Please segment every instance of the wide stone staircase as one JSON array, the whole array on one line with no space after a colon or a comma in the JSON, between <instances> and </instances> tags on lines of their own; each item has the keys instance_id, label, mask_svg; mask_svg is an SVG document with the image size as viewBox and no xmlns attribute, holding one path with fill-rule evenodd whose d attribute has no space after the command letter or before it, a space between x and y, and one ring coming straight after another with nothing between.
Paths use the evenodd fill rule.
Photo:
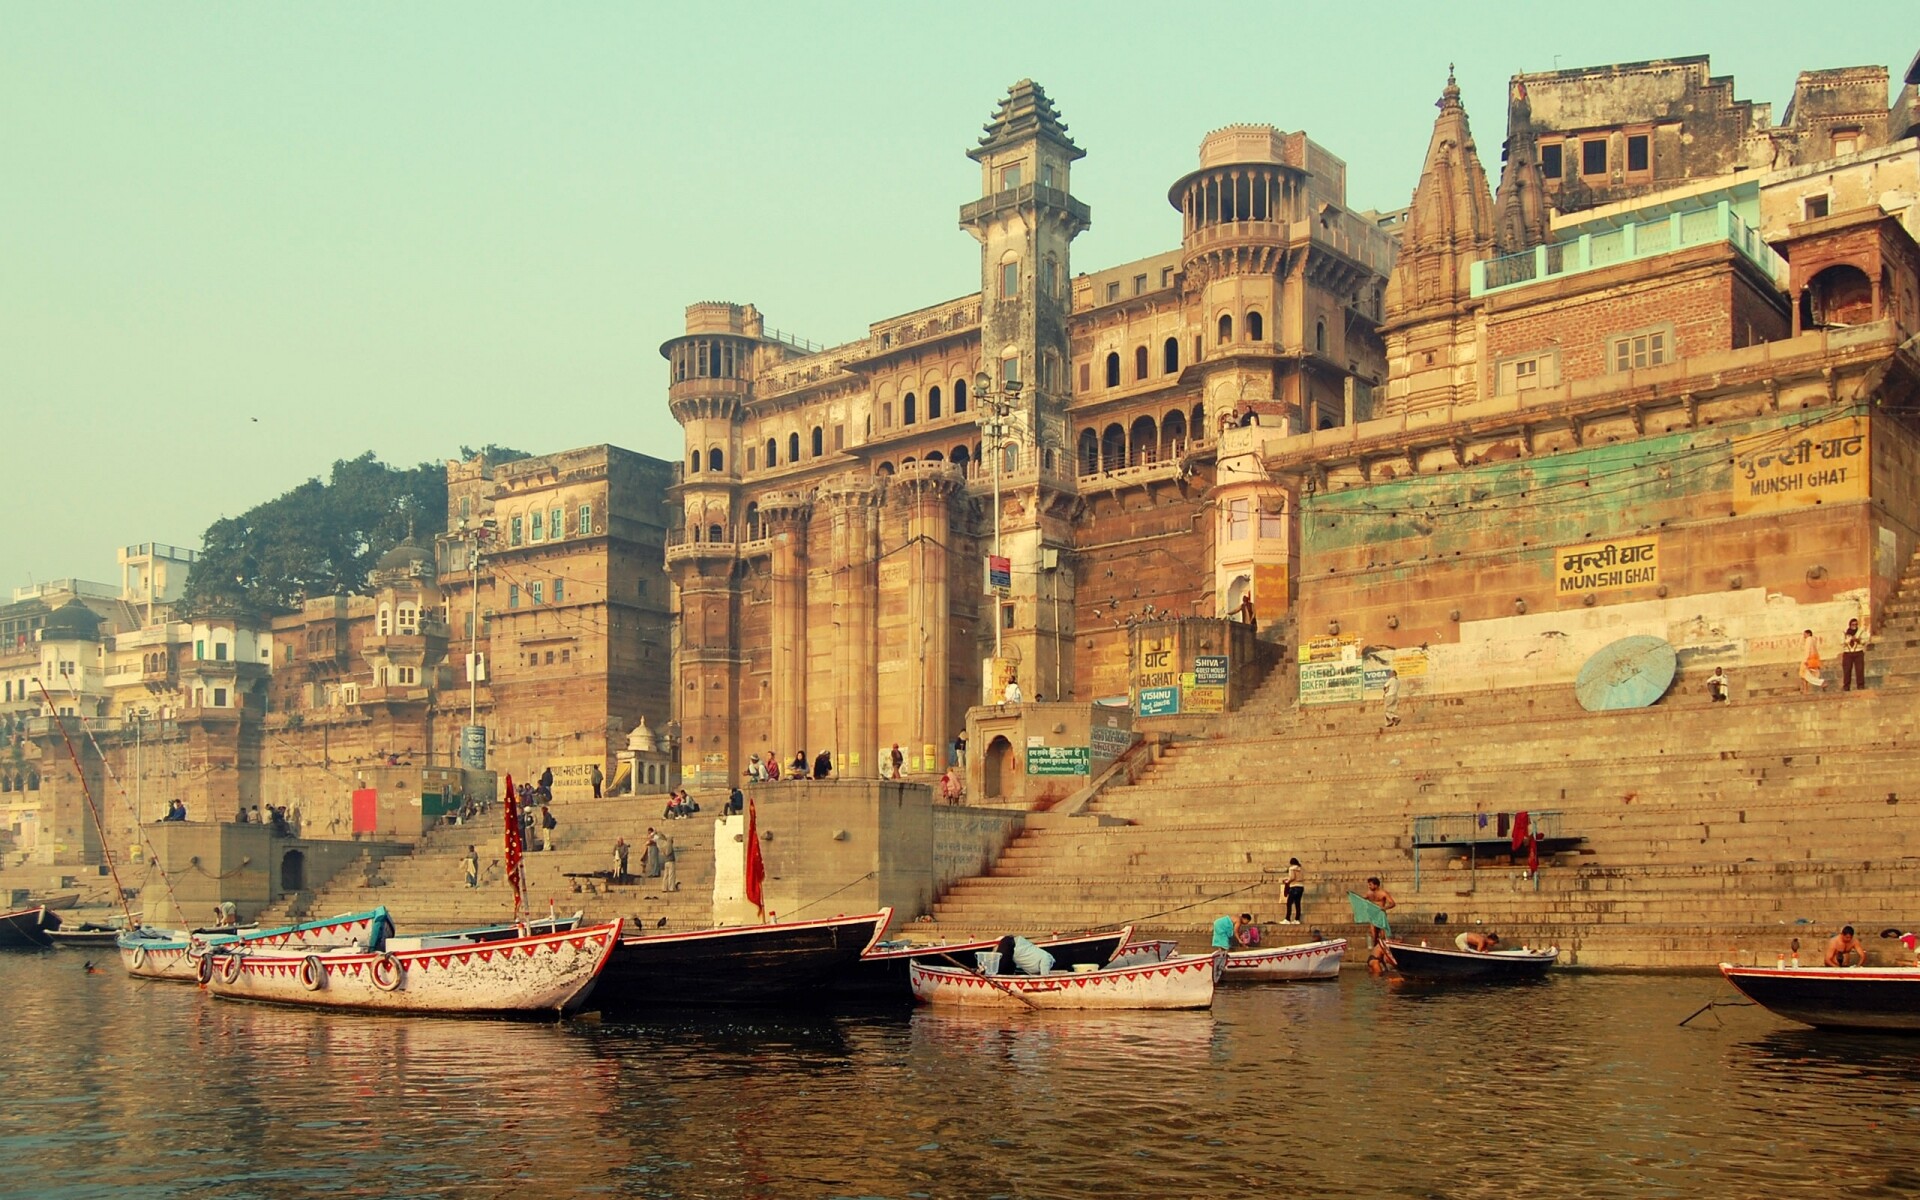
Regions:
<instances>
[{"instance_id":1,"label":"wide stone staircase","mask_svg":"<svg viewBox=\"0 0 1920 1200\"><path fill-rule=\"evenodd\" d=\"M1265 923L1282 915L1281 870L1296 856L1307 870L1306 926L1268 931L1284 940L1302 940L1310 927L1358 938L1344 895L1378 874L1397 898L1396 934L1445 942L1463 926L1496 929L1513 941L1559 945L1579 966L1700 967L1730 959L1771 961L1796 936L1809 947L1849 922L1869 933L1920 925L1920 762L1913 725L1920 694L1920 603L1905 599L1890 606L1869 655L1870 691L1801 695L1794 670L1777 666L1732 672L1734 701L1712 706L1704 693L1705 666L1686 670L1659 704L1633 712L1585 713L1566 686L1402 698L1400 727L1383 730L1377 705L1298 708L1289 677L1271 681L1210 736L1177 742L1132 785L1106 788L1079 817L1034 821L985 876L960 882L936 903L936 925L951 935L1094 926L1130 921L1197 946L1210 920L1226 911L1252 911ZM1537 883L1507 855L1477 850L1470 870L1462 846L1414 849L1415 818L1487 813L1490 838L1500 813L1553 812L1558 832L1579 842L1543 860Z\"/></svg>"},{"instance_id":2,"label":"wide stone staircase","mask_svg":"<svg viewBox=\"0 0 1920 1200\"><path fill-rule=\"evenodd\" d=\"M663 800L652 796L553 803L557 823L555 850L525 854L526 904L535 913L584 911L588 919L628 918L634 926L649 929L687 930L712 926L714 810L710 805L689 819L662 820ZM467 825L435 828L408 855L389 856L375 864L366 858L339 873L296 911L284 904L260 915L261 924L388 905L401 933L507 921L512 913L512 896L504 875L501 812L497 807ZM657 828L674 839L679 891L666 892L661 879L640 877L647 828ZM623 836L630 845L631 883L617 884L594 876L612 871L614 842ZM483 867L479 887L466 887L463 861L471 844L476 847Z\"/></svg>"}]
</instances>

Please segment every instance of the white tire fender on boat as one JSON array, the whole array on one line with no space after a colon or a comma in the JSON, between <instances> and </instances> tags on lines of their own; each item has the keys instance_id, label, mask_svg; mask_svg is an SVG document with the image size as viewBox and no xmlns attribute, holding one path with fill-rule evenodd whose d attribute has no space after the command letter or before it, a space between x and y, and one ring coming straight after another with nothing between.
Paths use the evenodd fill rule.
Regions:
<instances>
[{"instance_id":1,"label":"white tire fender on boat","mask_svg":"<svg viewBox=\"0 0 1920 1200\"><path fill-rule=\"evenodd\" d=\"M241 972L241 963L238 954L228 954L220 957L217 968L220 980L224 983L231 985L237 981Z\"/></svg>"},{"instance_id":2,"label":"white tire fender on boat","mask_svg":"<svg viewBox=\"0 0 1920 1200\"><path fill-rule=\"evenodd\" d=\"M370 980L376 988L385 992L394 992L399 986L403 977L403 969L395 957L390 953L383 953L370 966Z\"/></svg>"},{"instance_id":3,"label":"white tire fender on boat","mask_svg":"<svg viewBox=\"0 0 1920 1200\"><path fill-rule=\"evenodd\" d=\"M134 969L142 969L147 963L147 949L143 946L136 946L131 951L130 960Z\"/></svg>"},{"instance_id":4,"label":"white tire fender on boat","mask_svg":"<svg viewBox=\"0 0 1920 1200\"><path fill-rule=\"evenodd\" d=\"M324 962L316 955L310 955L304 957L301 964L299 978L303 987L310 991L320 990L326 984L327 972Z\"/></svg>"},{"instance_id":5,"label":"white tire fender on boat","mask_svg":"<svg viewBox=\"0 0 1920 1200\"><path fill-rule=\"evenodd\" d=\"M205 985L211 981L213 974L213 963L210 955L200 955L196 961L196 973L199 984Z\"/></svg>"}]
</instances>

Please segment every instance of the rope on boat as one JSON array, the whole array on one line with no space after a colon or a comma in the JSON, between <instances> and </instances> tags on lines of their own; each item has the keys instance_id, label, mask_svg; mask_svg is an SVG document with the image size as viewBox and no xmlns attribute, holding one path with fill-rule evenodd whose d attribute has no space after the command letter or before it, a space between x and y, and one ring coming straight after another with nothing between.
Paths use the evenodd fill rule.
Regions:
<instances>
[{"instance_id":1,"label":"rope on boat","mask_svg":"<svg viewBox=\"0 0 1920 1200\"><path fill-rule=\"evenodd\" d=\"M869 871L865 874L830 892L792 910L786 914L790 918L816 905L821 904L863 882L875 878L876 872Z\"/></svg>"},{"instance_id":2,"label":"rope on boat","mask_svg":"<svg viewBox=\"0 0 1920 1200\"><path fill-rule=\"evenodd\" d=\"M1756 1006L1756 1002L1748 1000L1710 1000L1708 1003L1677 1024L1683 1028L1700 1016L1721 1007L1749 1007ZM1717 1025L1719 1020L1716 1013L1716 1018Z\"/></svg>"},{"instance_id":3,"label":"rope on boat","mask_svg":"<svg viewBox=\"0 0 1920 1200\"><path fill-rule=\"evenodd\" d=\"M1095 927L1095 930L1118 929L1128 925L1139 925L1157 918L1174 914L1198 907L1209 906L1223 900L1266 885L1268 881L1263 873L1263 878L1254 882L1216 895L1205 897L1191 903L1122 921Z\"/></svg>"}]
</instances>

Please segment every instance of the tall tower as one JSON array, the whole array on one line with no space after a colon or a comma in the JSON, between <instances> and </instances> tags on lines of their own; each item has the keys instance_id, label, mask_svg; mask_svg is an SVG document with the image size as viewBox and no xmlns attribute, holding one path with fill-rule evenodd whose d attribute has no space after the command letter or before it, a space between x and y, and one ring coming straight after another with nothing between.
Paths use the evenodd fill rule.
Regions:
<instances>
[{"instance_id":1,"label":"tall tower","mask_svg":"<svg viewBox=\"0 0 1920 1200\"><path fill-rule=\"evenodd\" d=\"M1389 387L1383 415L1429 410L1475 399L1478 389L1470 274L1472 264L1494 254L1496 230L1492 201L1455 80L1451 71L1441 99L1421 177L1413 196L1384 299Z\"/></svg>"},{"instance_id":2,"label":"tall tower","mask_svg":"<svg viewBox=\"0 0 1920 1200\"><path fill-rule=\"evenodd\" d=\"M1000 554L1011 560L1011 587L978 634L985 654L992 654L998 630L1001 658L1014 661L1026 696L1065 697L1071 672L1072 582L1059 554L1071 537L1066 521L1074 487L1066 408L1069 398L1070 244L1090 223L1090 208L1070 194L1070 166L1084 155L1041 86L1023 79L1003 98L970 157L982 166L982 196L961 208L960 223L981 245L982 298L980 370L993 378L992 392L1006 398L1010 381L1021 384L1017 400L1007 411L1008 437L1000 448L982 444L982 454L995 457L1003 483L998 521ZM995 409L981 403L983 423Z\"/></svg>"}]
</instances>

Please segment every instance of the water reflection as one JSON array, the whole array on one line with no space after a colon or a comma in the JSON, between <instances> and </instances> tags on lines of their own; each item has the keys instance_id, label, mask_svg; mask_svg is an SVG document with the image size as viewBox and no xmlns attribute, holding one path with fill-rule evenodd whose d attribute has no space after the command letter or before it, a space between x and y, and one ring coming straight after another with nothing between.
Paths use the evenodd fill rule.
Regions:
<instances>
[{"instance_id":1,"label":"water reflection","mask_svg":"<svg viewBox=\"0 0 1920 1200\"><path fill-rule=\"evenodd\" d=\"M0 1064L0 1195L297 1197L315 1195L526 1196L1258 1196L1277 1189L1319 1196L1882 1196L1920 1185L1909 1152L1920 1130L1920 1041L1799 1030L1755 1008L1726 1008L1684 1030L1677 1022L1726 990L1717 980L1562 976L1533 987L1408 990L1352 973L1338 984L1223 990L1212 1013L931 1012L854 1016L724 1014L556 1024L365 1017L213 1003L194 989L82 974L74 958L0 958L14 1047Z\"/></svg>"}]
</instances>

